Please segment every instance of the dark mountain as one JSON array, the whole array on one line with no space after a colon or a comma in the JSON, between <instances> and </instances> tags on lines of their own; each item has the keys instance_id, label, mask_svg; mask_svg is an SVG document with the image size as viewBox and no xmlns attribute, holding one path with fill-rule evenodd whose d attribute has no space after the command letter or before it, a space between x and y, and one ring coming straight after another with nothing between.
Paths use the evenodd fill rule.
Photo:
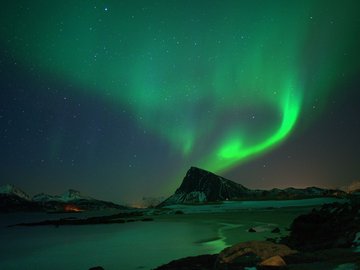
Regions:
<instances>
[{"instance_id":1,"label":"dark mountain","mask_svg":"<svg viewBox=\"0 0 360 270\"><path fill-rule=\"evenodd\" d=\"M160 204L160 206L175 204L192 203L212 202L228 200L242 197L249 193L250 190L241 185L202 169L191 167L188 171L180 187L176 190L175 194L170 197Z\"/></svg>"},{"instance_id":2,"label":"dark mountain","mask_svg":"<svg viewBox=\"0 0 360 270\"><path fill-rule=\"evenodd\" d=\"M95 199L91 197L82 195L79 191L71 189L61 195L48 195L43 193L36 195L31 199L25 192L11 185L7 185L0 187L0 212L25 211L36 211L59 212L75 212L91 210L116 209L126 209L127 207L105 201Z\"/></svg>"},{"instance_id":3,"label":"dark mountain","mask_svg":"<svg viewBox=\"0 0 360 270\"><path fill-rule=\"evenodd\" d=\"M36 203L28 200L26 200L16 195L10 194L2 194L1 192L0 197L0 212L4 212L25 211L41 211L41 207Z\"/></svg>"},{"instance_id":4,"label":"dark mountain","mask_svg":"<svg viewBox=\"0 0 360 270\"><path fill-rule=\"evenodd\" d=\"M39 211L40 209L39 205L33 202L27 194L20 189L12 185L5 185L0 187L0 212L24 211Z\"/></svg>"},{"instance_id":5,"label":"dark mountain","mask_svg":"<svg viewBox=\"0 0 360 270\"><path fill-rule=\"evenodd\" d=\"M265 190L252 190L247 188L242 185L229 180L208 171L195 167L191 167L184 178L182 183L175 193L159 205L159 207L176 204L184 204L201 203L216 202L228 200L277 200L300 199L323 197L329 197L334 196L339 197L348 195L345 191L324 189L314 187L310 187L303 189L292 188Z\"/></svg>"}]
</instances>

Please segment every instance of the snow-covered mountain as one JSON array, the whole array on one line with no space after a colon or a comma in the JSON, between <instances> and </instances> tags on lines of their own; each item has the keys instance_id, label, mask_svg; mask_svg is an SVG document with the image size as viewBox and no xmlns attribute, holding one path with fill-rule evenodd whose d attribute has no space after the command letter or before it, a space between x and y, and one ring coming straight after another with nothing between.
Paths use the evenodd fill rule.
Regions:
<instances>
[{"instance_id":1,"label":"snow-covered mountain","mask_svg":"<svg viewBox=\"0 0 360 270\"><path fill-rule=\"evenodd\" d=\"M24 211L39 211L40 209L39 205L31 200L29 196L25 192L18 188L12 185L5 185L0 187L0 212Z\"/></svg>"},{"instance_id":2,"label":"snow-covered mountain","mask_svg":"<svg viewBox=\"0 0 360 270\"><path fill-rule=\"evenodd\" d=\"M78 209L79 211L84 210L100 210L112 208L113 209L122 209L127 208L110 202L95 199L91 197L83 195L78 191L73 189L69 189L61 195L50 195L42 193L34 196L32 200L37 203L43 208L47 211L62 211L67 208Z\"/></svg>"},{"instance_id":3,"label":"snow-covered mountain","mask_svg":"<svg viewBox=\"0 0 360 270\"><path fill-rule=\"evenodd\" d=\"M69 189L61 195L50 195L43 193L38 194L34 196L33 196L32 200L38 202L47 202L51 201L64 202L69 202L77 200L96 200L92 198L91 197L82 195L79 191L73 189Z\"/></svg>"},{"instance_id":4,"label":"snow-covered mountain","mask_svg":"<svg viewBox=\"0 0 360 270\"><path fill-rule=\"evenodd\" d=\"M77 190L70 189L61 195L50 195L43 193L35 195L32 199L24 192L22 190L11 185L0 186L0 212L23 211L31 210L32 211L69 211L66 209L71 209L79 211L90 210L117 209L124 209L128 207L115 204L114 203L95 199L91 197L83 195Z\"/></svg>"},{"instance_id":5,"label":"snow-covered mountain","mask_svg":"<svg viewBox=\"0 0 360 270\"><path fill-rule=\"evenodd\" d=\"M30 196L20 189L12 185L8 184L6 185L0 186L0 194L7 195L14 195L29 201L31 200L30 197Z\"/></svg>"},{"instance_id":6,"label":"snow-covered mountain","mask_svg":"<svg viewBox=\"0 0 360 270\"><path fill-rule=\"evenodd\" d=\"M88 196L85 196L80 193L81 192L73 189L70 189L68 190L60 196L62 201L70 201L83 199L90 200L94 200L94 199Z\"/></svg>"},{"instance_id":7,"label":"snow-covered mountain","mask_svg":"<svg viewBox=\"0 0 360 270\"><path fill-rule=\"evenodd\" d=\"M38 194L34 196L33 196L32 200L38 202L44 202L49 201L56 200L56 198L57 196L50 195L43 193L39 193L41 194Z\"/></svg>"},{"instance_id":8,"label":"snow-covered mountain","mask_svg":"<svg viewBox=\"0 0 360 270\"><path fill-rule=\"evenodd\" d=\"M338 190L323 189L315 187L310 187L303 189L292 188L280 189L275 188L270 190L252 190L247 188L242 185L229 180L208 171L195 167L191 167L184 178L182 183L175 193L157 206L161 207L169 205L182 204L217 202L229 200L278 200L299 199L314 198L319 197L346 196L346 192Z\"/></svg>"}]
</instances>

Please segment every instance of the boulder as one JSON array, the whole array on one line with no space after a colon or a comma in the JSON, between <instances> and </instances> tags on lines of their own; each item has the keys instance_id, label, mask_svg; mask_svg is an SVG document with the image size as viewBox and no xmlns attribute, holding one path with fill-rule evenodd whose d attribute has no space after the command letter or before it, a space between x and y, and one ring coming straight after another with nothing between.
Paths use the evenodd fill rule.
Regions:
<instances>
[{"instance_id":1,"label":"boulder","mask_svg":"<svg viewBox=\"0 0 360 270\"><path fill-rule=\"evenodd\" d=\"M97 267L92 267L88 269L90 270L104 270L104 268L100 266L95 266Z\"/></svg>"},{"instance_id":2,"label":"boulder","mask_svg":"<svg viewBox=\"0 0 360 270\"><path fill-rule=\"evenodd\" d=\"M282 240L281 242L295 249L306 251L312 251L324 249L351 247L356 237L356 233L360 230L360 204L351 203L353 204L346 203L342 204L338 203L324 205L319 209L314 209L311 213L299 216L293 222L291 226L291 231L290 235Z\"/></svg>"},{"instance_id":3,"label":"boulder","mask_svg":"<svg viewBox=\"0 0 360 270\"><path fill-rule=\"evenodd\" d=\"M241 269L246 266L254 266L259 263L268 259L275 256L279 256L283 257L288 255L295 254L297 251L291 249L287 246L282 244L278 244L266 241L251 241L237 244L231 247L224 249L219 255L216 262L216 269Z\"/></svg>"},{"instance_id":4,"label":"boulder","mask_svg":"<svg viewBox=\"0 0 360 270\"><path fill-rule=\"evenodd\" d=\"M282 269L286 268L287 265L286 264L282 257L278 255L271 257L265 260L260 263L258 268L262 270L273 269Z\"/></svg>"},{"instance_id":5,"label":"boulder","mask_svg":"<svg viewBox=\"0 0 360 270\"><path fill-rule=\"evenodd\" d=\"M247 231L250 232L255 232L257 231L253 228L251 228Z\"/></svg>"}]
</instances>

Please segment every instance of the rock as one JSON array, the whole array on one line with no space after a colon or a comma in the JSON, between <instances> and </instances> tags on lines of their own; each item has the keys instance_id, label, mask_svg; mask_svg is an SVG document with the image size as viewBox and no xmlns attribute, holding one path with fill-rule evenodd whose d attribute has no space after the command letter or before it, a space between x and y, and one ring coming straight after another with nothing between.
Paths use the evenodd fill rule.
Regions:
<instances>
[{"instance_id":1,"label":"rock","mask_svg":"<svg viewBox=\"0 0 360 270\"><path fill-rule=\"evenodd\" d=\"M275 256L279 256L283 257L288 255L295 254L297 251L291 249L287 246L282 244L276 244L271 242L265 241L251 241L237 244L231 247L224 249L219 255L217 259L216 265L216 269L230 269L234 268L241 269L241 267L250 266L254 266L260 262L268 259ZM241 258L245 256L247 258ZM246 262L246 265L243 263Z\"/></svg>"},{"instance_id":2,"label":"rock","mask_svg":"<svg viewBox=\"0 0 360 270\"><path fill-rule=\"evenodd\" d=\"M90 270L104 270L104 268L100 266L95 266L97 267L92 267L88 269Z\"/></svg>"},{"instance_id":3,"label":"rock","mask_svg":"<svg viewBox=\"0 0 360 270\"><path fill-rule=\"evenodd\" d=\"M360 230L360 204L352 204L346 203L342 204L338 203L324 205L319 209L313 209L311 213L299 216L293 222L291 226L291 231L289 236L284 238L281 242L295 249L306 251L312 251L324 249L335 248L351 247L358 231Z\"/></svg>"},{"instance_id":4,"label":"rock","mask_svg":"<svg viewBox=\"0 0 360 270\"><path fill-rule=\"evenodd\" d=\"M184 258L177 260L171 261L170 263L166 264L154 269L155 270L206 270L213 269L216 259L217 255L199 255L201 256L197 256Z\"/></svg>"},{"instance_id":5,"label":"rock","mask_svg":"<svg viewBox=\"0 0 360 270\"><path fill-rule=\"evenodd\" d=\"M267 269L282 269L286 268L287 265L286 264L282 257L278 255L271 257L265 260L260 263L258 268L266 270Z\"/></svg>"},{"instance_id":6,"label":"rock","mask_svg":"<svg viewBox=\"0 0 360 270\"><path fill-rule=\"evenodd\" d=\"M179 215L184 214L184 212L180 210L177 210L177 212L176 210L174 214Z\"/></svg>"},{"instance_id":7,"label":"rock","mask_svg":"<svg viewBox=\"0 0 360 270\"><path fill-rule=\"evenodd\" d=\"M275 228L270 232L275 233L280 233L280 228L277 227Z\"/></svg>"},{"instance_id":8,"label":"rock","mask_svg":"<svg viewBox=\"0 0 360 270\"><path fill-rule=\"evenodd\" d=\"M257 231L253 228L251 228L247 231L252 233L255 232Z\"/></svg>"}]
</instances>

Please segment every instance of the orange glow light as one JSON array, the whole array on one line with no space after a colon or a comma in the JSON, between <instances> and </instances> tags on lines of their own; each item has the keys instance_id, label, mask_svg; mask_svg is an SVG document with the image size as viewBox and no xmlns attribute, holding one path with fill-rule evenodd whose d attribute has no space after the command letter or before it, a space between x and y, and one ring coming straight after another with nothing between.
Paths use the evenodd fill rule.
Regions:
<instances>
[{"instance_id":1,"label":"orange glow light","mask_svg":"<svg viewBox=\"0 0 360 270\"><path fill-rule=\"evenodd\" d=\"M74 205L65 205L64 207L64 211L69 212L81 212L82 210L76 206Z\"/></svg>"}]
</instances>

